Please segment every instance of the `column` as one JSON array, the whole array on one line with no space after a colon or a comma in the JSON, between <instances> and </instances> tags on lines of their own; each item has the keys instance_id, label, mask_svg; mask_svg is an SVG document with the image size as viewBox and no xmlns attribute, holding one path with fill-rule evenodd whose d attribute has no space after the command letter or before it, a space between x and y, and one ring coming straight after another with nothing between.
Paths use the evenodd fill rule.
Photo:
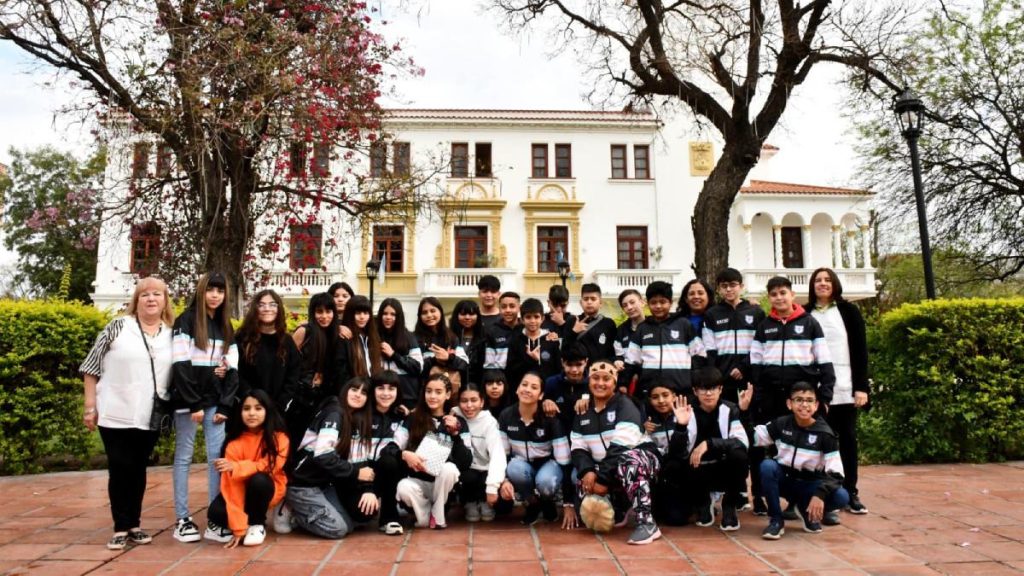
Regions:
<instances>
[{"instance_id":1,"label":"column","mask_svg":"<svg viewBox=\"0 0 1024 576\"><path fill-rule=\"evenodd\" d=\"M782 231L782 225L773 225L774 243L774 268L779 269L783 268Z\"/></svg>"},{"instance_id":2,"label":"column","mask_svg":"<svg viewBox=\"0 0 1024 576\"><path fill-rule=\"evenodd\" d=\"M747 268L749 269L754 267L753 260L753 249L752 228L752 224L744 224L743 227L745 237L747 256Z\"/></svg>"},{"instance_id":3,"label":"column","mask_svg":"<svg viewBox=\"0 0 1024 576\"><path fill-rule=\"evenodd\" d=\"M811 225L807 224L802 226L802 244L803 264L804 268L813 268L812 261L812 246Z\"/></svg>"},{"instance_id":4,"label":"column","mask_svg":"<svg viewBox=\"0 0 1024 576\"><path fill-rule=\"evenodd\" d=\"M847 255L850 268L856 268L856 243L855 239L856 233L854 230L847 230Z\"/></svg>"},{"instance_id":5,"label":"column","mask_svg":"<svg viewBox=\"0 0 1024 576\"><path fill-rule=\"evenodd\" d=\"M871 258L870 226L866 225L862 225L860 228L861 233L863 260L863 268L867 269L872 267Z\"/></svg>"},{"instance_id":6,"label":"column","mask_svg":"<svg viewBox=\"0 0 1024 576\"><path fill-rule=\"evenodd\" d=\"M843 268L843 262L841 250L841 234L840 236L841 226L837 225L832 225L833 247L833 269L839 269Z\"/></svg>"}]
</instances>

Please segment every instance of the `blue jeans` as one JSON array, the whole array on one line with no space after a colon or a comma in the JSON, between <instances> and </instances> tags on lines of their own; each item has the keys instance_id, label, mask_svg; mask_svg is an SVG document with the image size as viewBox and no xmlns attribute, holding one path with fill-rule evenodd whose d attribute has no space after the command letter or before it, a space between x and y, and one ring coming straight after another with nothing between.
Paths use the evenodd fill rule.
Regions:
<instances>
[{"instance_id":1,"label":"blue jeans","mask_svg":"<svg viewBox=\"0 0 1024 576\"><path fill-rule=\"evenodd\" d=\"M508 464L506 470L506 476L512 484L519 499L525 501L531 499L535 489L541 499L548 500L555 498L561 486L563 478L562 469L554 459L550 459L535 469L534 465L522 458L514 457Z\"/></svg>"},{"instance_id":2,"label":"blue jeans","mask_svg":"<svg viewBox=\"0 0 1024 576\"><path fill-rule=\"evenodd\" d=\"M766 459L761 462L760 469L763 495L766 501L769 516L773 521L784 523L783 515L779 498L784 497L790 502L795 503L798 509L804 515L811 499L820 485L822 480L803 480L788 474L785 468L774 459ZM849 493L841 487L829 495L824 502L826 512L843 508L849 501Z\"/></svg>"},{"instance_id":3,"label":"blue jeans","mask_svg":"<svg viewBox=\"0 0 1024 576\"><path fill-rule=\"evenodd\" d=\"M177 518L190 517L188 495L188 475L194 452L194 444L197 426L191 419L191 413L187 409L175 412L175 451L172 471L175 512ZM214 424L214 417L217 412L215 405L204 410L203 425L208 463L221 456L225 436L225 427L223 423ZM220 492L220 473L210 464L208 468L208 503L212 503Z\"/></svg>"}]
</instances>

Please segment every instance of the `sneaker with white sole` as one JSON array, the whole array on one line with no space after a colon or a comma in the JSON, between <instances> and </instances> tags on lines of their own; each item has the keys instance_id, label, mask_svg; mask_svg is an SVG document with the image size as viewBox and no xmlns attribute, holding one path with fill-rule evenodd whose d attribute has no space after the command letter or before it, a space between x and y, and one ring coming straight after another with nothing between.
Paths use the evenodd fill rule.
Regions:
<instances>
[{"instance_id":1,"label":"sneaker with white sole","mask_svg":"<svg viewBox=\"0 0 1024 576\"><path fill-rule=\"evenodd\" d=\"M858 494L851 494L848 506L846 507L846 511L850 513L860 515L867 514L869 511L860 500Z\"/></svg>"},{"instance_id":2,"label":"sneaker with white sole","mask_svg":"<svg viewBox=\"0 0 1024 576\"><path fill-rule=\"evenodd\" d=\"M701 503L697 505L697 518L696 525L702 527L709 527L713 525L715 520L714 507L714 499L712 498L707 502Z\"/></svg>"},{"instance_id":3,"label":"sneaker with white sole","mask_svg":"<svg viewBox=\"0 0 1024 576\"><path fill-rule=\"evenodd\" d=\"M402 525L398 522L393 521L385 524L380 527L380 531L388 535L401 535L404 533L404 529Z\"/></svg>"},{"instance_id":4,"label":"sneaker with white sole","mask_svg":"<svg viewBox=\"0 0 1024 576\"><path fill-rule=\"evenodd\" d=\"M794 508L797 518L801 521L804 531L808 533L821 533L823 529L820 522L810 520L806 509L802 510L798 508Z\"/></svg>"},{"instance_id":5,"label":"sneaker with white sole","mask_svg":"<svg viewBox=\"0 0 1024 576\"><path fill-rule=\"evenodd\" d=\"M230 542L233 538L233 533L228 529L210 521L208 524L203 536L206 539L218 542L225 543Z\"/></svg>"},{"instance_id":6,"label":"sneaker with white sole","mask_svg":"<svg viewBox=\"0 0 1024 576\"><path fill-rule=\"evenodd\" d=\"M199 542L201 538L198 528L191 517L178 519L174 528L173 537L177 540L184 543Z\"/></svg>"},{"instance_id":7,"label":"sneaker with white sole","mask_svg":"<svg viewBox=\"0 0 1024 576\"><path fill-rule=\"evenodd\" d=\"M262 525L253 525L248 527L247 532L244 537L242 543L245 546L256 546L260 545L264 542L266 534L265 527Z\"/></svg>"},{"instance_id":8,"label":"sneaker with white sole","mask_svg":"<svg viewBox=\"0 0 1024 576\"><path fill-rule=\"evenodd\" d=\"M283 501L273 508L272 521L272 525L275 532L279 534L286 534L291 533L294 527L293 515L288 505Z\"/></svg>"},{"instance_id":9,"label":"sneaker with white sole","mask_svg":"<svg viewBox=\"0 0 1024 576\"><path fill-rule=\"evenodd\" d=\"M635 545L643 545L648 544L662 537L661 531L654 522L638 524L627 541L628 544Z\"/></svg>"},{"instance_id":10,"label":"sneaker with white sole","mask_svg":"<svg viewBox=\"0 0 1024 576\"><path fill-rule=\"evenodd\" d=\"M153 539L152 536L140 529L134 529L129 531L128 536L128 540L134 544L139 545L143 545L151 543Z\"/></svg>"},{"instance_id":11,"label":"sneaker with white sole","mask_svg":"<svg viewBox=\"0 0 1024 576\"><path fill-rule=\"evenodd\" d=\"M734 531L740 529L740 523L735 508L730 505L723 505L722 510L722 514L720 524L720 529L723 531Z\"/></svg>"},{"instance_id":12,"label":"sneaker with white sole","mask_svg":"<svg viewBox=\"0 0 1024 576\"><path fill-rule=\"evenodd\" d=\"M778 540L785 532L784 525L781 521L771 520L769 524L762 532L762 538L769 540Z\"/></svg>"},{"instance_id":13,"label":"sneaker with white sole","mask_svg":"<svg viewBox=\"0 0 1024 576\"><path fill-rule=\"evenodd\" d=\"M118 532L113 534L113 535L106 545L107 549L112 550L122 550L126 547L128 540L128 533L124 532Z\"/></svg>"}]
</instances>

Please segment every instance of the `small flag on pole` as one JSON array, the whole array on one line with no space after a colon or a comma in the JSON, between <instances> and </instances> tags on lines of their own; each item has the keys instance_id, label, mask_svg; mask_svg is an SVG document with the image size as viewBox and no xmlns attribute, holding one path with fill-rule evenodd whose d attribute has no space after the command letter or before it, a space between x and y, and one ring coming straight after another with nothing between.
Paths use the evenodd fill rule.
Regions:
<instances>
[{"instance_id":1,"label":"small flag on pole","mask_svg":"<svg viewBox=\"0 0 1024 576\"><path fill-rule=\"evenodd\" d=\"M385 277L386 265L384 255L382 252L380 259L379 265L378 280L379 285L383 287L385 283Z\"/></svg>"}]
</instances>

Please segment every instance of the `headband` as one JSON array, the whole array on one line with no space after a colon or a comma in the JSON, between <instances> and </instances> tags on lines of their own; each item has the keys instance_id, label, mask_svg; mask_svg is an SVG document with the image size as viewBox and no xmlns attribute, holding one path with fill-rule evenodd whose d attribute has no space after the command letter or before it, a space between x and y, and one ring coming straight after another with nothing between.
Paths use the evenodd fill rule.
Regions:
<instances>
[{"instance_id":1,"label":"headband","mask_svg":"<svg viewBox=\"0 0 1024 576\"><path fill-rule=\"evenodd\" d=\"M612 364L606 361L599 361L590 366L590 373L593 374L597 372L605 372L611 375L612 379L617 379L618 371L616 367Z\"/></svg>"}]
</instances>

